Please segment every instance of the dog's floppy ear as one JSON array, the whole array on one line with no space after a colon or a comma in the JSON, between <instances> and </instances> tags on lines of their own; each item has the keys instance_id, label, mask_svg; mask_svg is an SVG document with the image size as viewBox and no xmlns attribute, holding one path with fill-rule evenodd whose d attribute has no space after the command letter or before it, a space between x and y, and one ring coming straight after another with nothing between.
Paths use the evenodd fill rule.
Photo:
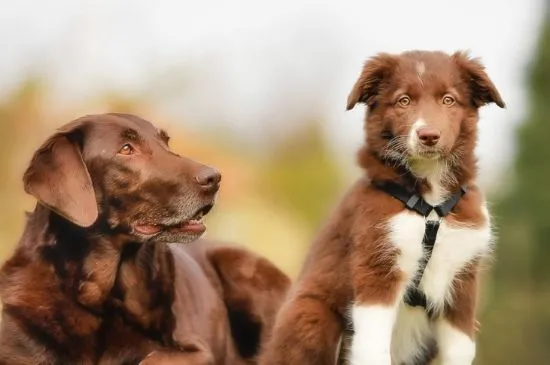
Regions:
<instances>
[{"instance_id":1,"label":"dog's floppy ear","mask_svg":"<svg viewBox=\"0 0 550 365\"><path fill-rule=\"evenodd\" d=\"M23 178L25 191L36 198L42 204L72 222L83 227L87 227L93 224L98 216L98 208L91 178L82 157L81 152L83 137L85 130L85 120L80 119L67 124L46 140L34 154L29 166L25 172Z\"/></svg>"},{"instance_id":2,"label":"dog's floppy ear","mask_svg":"<svg viewBox=\"0 0 550 365\"><path fill-rule=\"evenodd\" d=\"M356 104L360 102L365 103L370 107L374 106L377 100L377 98L383 86L385 78L386 80L396 66L398 61L396 56L386 53L381 53L366 61L360 75L347 99L347 110L353 109Z\"/></svg>"},{"instance_id":3,"label":"dog's floppy ear","mask_svg":"<svg viewBox=\"0 0 550 365\"><path fill-rule=\"evenodd\" d=\"M494 103L504 109L505 104L497 89L487 74L483 65L479 59L469 57L468 52L460 51L453 54L453 56L462 73L462 75L470 90L473 105L479 108L480 107L490 103Z\"/></svg>"}]
</instances>

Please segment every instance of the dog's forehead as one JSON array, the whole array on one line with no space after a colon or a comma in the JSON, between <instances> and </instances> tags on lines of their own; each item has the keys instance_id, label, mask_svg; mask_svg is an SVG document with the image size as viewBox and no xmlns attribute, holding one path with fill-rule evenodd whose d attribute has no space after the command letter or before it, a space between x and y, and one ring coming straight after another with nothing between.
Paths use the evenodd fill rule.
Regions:
<instances>
[{"instance_id":1,"label":"dog's forehead","mask_svg":"<svg viewBox=\"0 0 550 365\"><path fill-rule=\"evenodd\" d=\"M395 75L398 79L424 87L433 86L438 87L444 84L451 87L457 80L458 73L456 64L453 60L451 56L441 52L431 52L417 51L404 53L399 58L399 65Z\"/></svg>"},{"instance_id":2,"label":"dog's forehead","mask_svg":"<svg viewBox=\"0 0 550 365\"><path fill-rule=\"evenodd\" d=\"M116 137L135 134L138 137L146 139L149 138L157 138L160 132L151 122L130 114L105 114L97 116L92 126L96 132L104 135L107 134Z\"/></svg>"}]
</instances>

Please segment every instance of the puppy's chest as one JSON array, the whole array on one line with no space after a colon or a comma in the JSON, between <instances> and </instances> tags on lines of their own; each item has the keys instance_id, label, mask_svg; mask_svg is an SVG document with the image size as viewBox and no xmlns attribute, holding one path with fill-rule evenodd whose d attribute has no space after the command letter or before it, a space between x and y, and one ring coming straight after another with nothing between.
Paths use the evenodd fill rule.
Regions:
<instances>
[{"instance_id":1,"label":"puppy's chest","mask_svg":"<svg viewBox=\"0 0 550 365\"><path fill-rule=\"evenodd\" d=\"M454 279L458 273L474 260L489 253L491 244L491 232L489 216L485 208L481 207L484 218L484 222L453 221L445 218L441 221L431 256L427 264L420 284L420 288L434 305L439 306L449 300ZM403 272L410 284L419 269L420 262L426 252L423 246L423 241L426 225L424 217L409 211L403 211L388 220L388 236L390 244L398 249L397 267Z\"/></svg>"}]
</instances>

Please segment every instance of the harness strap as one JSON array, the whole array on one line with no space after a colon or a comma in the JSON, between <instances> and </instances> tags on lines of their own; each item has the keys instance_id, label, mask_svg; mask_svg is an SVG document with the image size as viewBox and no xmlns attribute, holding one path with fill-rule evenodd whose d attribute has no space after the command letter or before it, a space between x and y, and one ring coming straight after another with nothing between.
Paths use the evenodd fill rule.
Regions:
<instances>
[{"instance_id":1,"label":"harness strap","mask_svg":"<svg viewBox=\"0 0 550 365\"><path fill-rule=\"evenodd\" d=\"M425 295L418 289L426 267L432 254L440 224L441 219L449 214L466 192L466 187L463 186L447 200L439 205L433 206L428 203L420 196L414 193L410 193L402 186L393 182L385 182L376 184L379 189L399 200L405 205L407 209L414 211L426 218L424 235L422 243L424 251L424 255L421 259L418 271L413 279L412 285L408 290L404 299L407 304L414 307L419 306L427 309L427 301ZM439 220L431 220L427 218L433 211L438 215Z\"/></svg>"},{"instance_id":2,"label":"harness strap","mask_svg":"<svg viewBox=\"0 0 550 365\"><path fill-rule=\"evenodd\" d=\"M427 312L428 316L432 317L433 313L429 310L426 296L419 288L425 269L431 257L433 251L441 221L444 217L448 215L458 203L467 190L465 186L463 186L447 200L439 205L433 206L428 203L420 196L414 193L411 193L402 186L393 182L386 181L386 182L374 184L376 187L402 202L406 208L417 213L425 218L425 229L422 242L424 254L420 261L419 269L414 278L404 297L404 302L410 306L415 307L423 307ZM350 321L345 321L342 341L349 342L354 333L353 323ZM346 359L346 348L341 346L338 359ZM432 220L427 218L434 210L440 219Z\"/></svg>"},{"instance_id":3,"label":"harness strap","mask_svg":"<svg viewBox=\"0 0 550 365\"><path fill-rule=\"evenodd\" d=\"M389 181L380 183L376 183L375 186L403 203L407 209L413 211L426 218L425 223L425 230L422 243L424 251L424 255L421 259L418 271L413 279L412 284L407 291L404 298L405 303L414 307L420 306L428 311L427 300L419 288L420 283L427 265L431 257L437 237L441 219L449 214L460 200L467 190L465 186L463 186L447 200L439 205L433 206L428 203L420 196L414 193L409 192L402 186L396 183ZM345 332L349 334L354 332L352 323L350 322L345 325ZM439 216L439 220L431 220L427 218L433 210ZM428 312L429 316L432 313Z\"/></svg>"}]
</instances>

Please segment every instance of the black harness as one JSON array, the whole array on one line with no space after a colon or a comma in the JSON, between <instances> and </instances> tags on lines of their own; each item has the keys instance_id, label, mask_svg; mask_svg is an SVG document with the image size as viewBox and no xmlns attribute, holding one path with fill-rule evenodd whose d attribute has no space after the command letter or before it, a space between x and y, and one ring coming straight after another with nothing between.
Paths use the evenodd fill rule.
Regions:
<instances>
[{"instance_id":1,"label":"black harness","mask_svg":"<svg viewBox=\"0 0 550 365\"><path fill-rule=\"evenodd\" d=\"M441 221L446 216L450 213L466 192L466 187L463 186L447 200L441 204L436 206L429 205L421 196L408 192L405 188L398 184L391 182L386 182L375 185L380 189L403 203L407 209L411 210L419 214L425 218L425 229L422 243L424 251L424 254L421 260L418 271L404 298L405 303L413 307L421 306L427 310L427 301L425 295L419 290L419 286L428 262L431 257L436 240ZM439 219L435 221L427 218L434 210Z\"/></svg>"},{"instance_id":2,"label":"black harness","mask_svg":"<svg viewBox=\"0 0 550 365\"><path fill-rule=\"evenodd\" d=\"M420 262L419 269L414 278L412 284L408 289L404 297L404 302L408 305L414 307L422 307L427 311L429 316L433 316L428 309L426 296L419 288L425 269L431 257L440 225L442 219L449 214L467 191L465 186L463 186L447 200L439 205L433 206L428 203L420 196L414 193L411 193L402 186L393 182L385 182L375 184L376 187L400 201L404 204L406 208L417 213L425 218L425 229L422 243L424 251L424 254ZM353 324L349 321L344 330L344 334L349 337L354 334ZM435 220L427 219L433 210L436 213L439 219Z\"/></svg>"}]
</instances>

